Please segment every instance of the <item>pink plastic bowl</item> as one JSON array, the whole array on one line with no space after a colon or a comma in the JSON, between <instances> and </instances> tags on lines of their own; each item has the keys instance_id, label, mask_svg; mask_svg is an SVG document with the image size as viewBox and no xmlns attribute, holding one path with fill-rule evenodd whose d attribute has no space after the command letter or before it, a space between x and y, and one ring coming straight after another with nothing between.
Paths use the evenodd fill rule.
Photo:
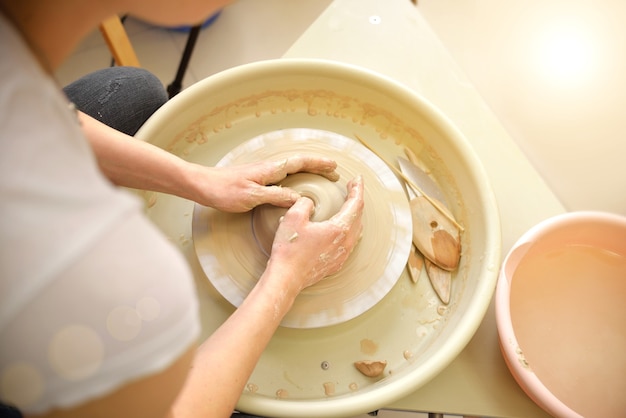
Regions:
<instances>
[{"instance_id":1,"label":"pink plastic bowl","mask_svg":"<svg viewBox=\"0 0 626 418\"><path fill-rule=\"evenodd\" d=\"M622 417L626 415L626 302L626 217L598 212L573 212L548 219L535 226L519 239L503 262L496 290L496 318L502 352L509 368L518 383L531 399L551 415L558 417Z\"/></svg>"}]
</instances>

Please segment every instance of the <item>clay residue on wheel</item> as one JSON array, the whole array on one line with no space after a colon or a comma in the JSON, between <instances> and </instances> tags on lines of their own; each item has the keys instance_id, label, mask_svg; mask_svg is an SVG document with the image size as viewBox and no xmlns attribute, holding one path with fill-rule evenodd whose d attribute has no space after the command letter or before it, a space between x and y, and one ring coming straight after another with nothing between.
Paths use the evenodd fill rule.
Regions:
<instances>
[{"instance_id":1,"label":"clay residue on wheel","mask_svg":"<svg viewBox=\"0 0 626 418\"><path fill-rule=\"evenodd\" d=\"M383 360L361 360L354 363L355 366L359 372L368 377L378 377L382 375L387 365L387 361Z\"/></svg>"},{"instance_id":2,"label":"clay residue on wheel","mask_svg":"<svg viewBox=\"0 0 626 418\"><path fill-rule=\"evenodd\" d=\"M360 346L361 350L360 350L363 354L370 355L375 355L378 350L378 344L375 342L369 339L365 338L360 341Z\"/></svg>"}]
</instances>

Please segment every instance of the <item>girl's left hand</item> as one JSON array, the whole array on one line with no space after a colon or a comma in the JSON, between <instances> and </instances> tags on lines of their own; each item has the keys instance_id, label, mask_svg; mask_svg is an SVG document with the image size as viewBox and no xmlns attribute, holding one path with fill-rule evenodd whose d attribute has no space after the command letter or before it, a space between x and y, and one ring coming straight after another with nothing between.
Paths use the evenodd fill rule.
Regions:
<instances>
[{"instance_id":1,"label":"girl's left hand","mask_svg":"<svg viewBox=\"0 0 626 418\"><path fill-rule=\"evenodd\" d=\"M255 162L242 165L223 167L209 167L198 165L192 165L192 182L195 192L192 199L200 204L211 207L227 212L239 213L248 211L261 204L270 204L281 207L290 207L301 196L291 188L275 186L288 175L300 172L308 172L321 175L332 181L337 181L339 177L335 170L337 166L335 160L301 154L296 154L286 159Z\"/></svg>"}]
</instances>

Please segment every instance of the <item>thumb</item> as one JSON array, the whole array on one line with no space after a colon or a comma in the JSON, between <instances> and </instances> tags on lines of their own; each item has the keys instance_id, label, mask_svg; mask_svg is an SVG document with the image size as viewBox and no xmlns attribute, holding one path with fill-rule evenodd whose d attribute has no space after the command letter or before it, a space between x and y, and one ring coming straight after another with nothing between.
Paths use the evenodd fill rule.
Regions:
<instances>
[{"instance_id":1,"label":"thumb","mask_svg":"<svg viewBox=\"0 0 626 418\"><path fill-rule=\"evenodd\" d=\"M265 203L280 207L289 207L296 203L301 196L301 195L292 189L287 187L275 186L262 186L262 194L260 198L263 201L260 203Z\"/></svg>"},{"instance_id":2,"label":"thumb","mask_svg":"<svg viewBox=\"0 0 626 418\"><path fill-rule=\"evenodd\" d=\"M300 224L304 222L308 222L313 213L314 209L314 202L310 198L304 197L299 197L293 205L289 209L285 214L283 218L283 222L288 223L293 223Z\"/></svg>"}]
</instances>

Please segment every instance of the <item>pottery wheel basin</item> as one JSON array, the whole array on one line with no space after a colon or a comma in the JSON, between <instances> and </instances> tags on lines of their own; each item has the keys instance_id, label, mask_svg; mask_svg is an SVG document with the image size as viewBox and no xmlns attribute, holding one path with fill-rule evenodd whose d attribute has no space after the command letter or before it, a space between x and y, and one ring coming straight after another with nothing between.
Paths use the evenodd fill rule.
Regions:
<instances>
[{"instance_id":1,"label":"pottery wheel basin","mask_svg":"<svg viewBox=\"0 0 626 418\"><path fill-rule=\"evenodd\" d=\"M155 113L136 135L186 160L205 165L232 164L283 156L293 150L332 153L339 165L340 180L330 185L321 180L294 176L291 180L321 206L345 196L345 185L356 171L366 173L366 219L363 241L351 256L353 265L316 289L303 293L302 309L290 312L262 356L236 407L251 414L278 417L328 417L351 416L379 409L417 390L449 365L474 335L489 305L495 286L500 260L500 233L497 207L485 171L465 139L440 112L420 96L395 81L365 69L326 60L280 59L244 65L216 74L184 90ZM147 215L185 255L195 275L205 339L231 314L254 281L255 268L265 258L278 215L273 208L260 207L236 219L190 201L157 193L143 192ZM462 254L459 267L454 273L450 305L441 305L424 271L417 283L411 281L405 266L410 245L411 223L403 184L382 161L357 143L355 135L362 137L386 161L396 161L408 146L418 157L445 194L447 205L465 230L461 236ZM383 374L375 378L363 376L353 365L358 360L383 360L388 362ZM346 292L341 283L350 283Z\"/></svg>"}]
</instances>

